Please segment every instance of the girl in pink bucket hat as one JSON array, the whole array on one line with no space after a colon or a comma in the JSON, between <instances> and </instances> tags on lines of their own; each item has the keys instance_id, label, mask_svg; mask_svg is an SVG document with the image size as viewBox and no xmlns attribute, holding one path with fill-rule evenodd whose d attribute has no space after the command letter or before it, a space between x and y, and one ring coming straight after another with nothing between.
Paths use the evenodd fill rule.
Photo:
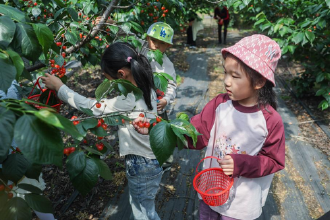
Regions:
<instances>
[{"instance_id":1,"label":"girl in pink bucket hat","mask_svg":"<svg viewBox=\"0 0 330 220\"><path fill-rule=\"evenodd\" d=\"M247 220L256 219L261 215L274 174L285 168L285 137L282 119L277 111L276 98L273 88L275 85L274 74L278 61L281 56L281 50L277 43L265 35L253 35L244 38L234 45L230 47L222 49L222 54L225 60L224 65L225 76L224 82L227 93L220 94L208 103L200 113L191 118L191 122L202 135L198 136L196 147L193 146L193 141L188 137L188 148L200 150L206 147L205 157L212 156L220 159L205 159L203 169L216 168L220 166L226 175L230 176L235 180L230 190L228 200L221 206L206 205L199 193L199 220L234 220L238 219ZM138 117L134 123L144 119Z\"/></svg>"},{"instance_id":2,"label":"girl in pink bucket hat","mask_svg":"<svg viewBox=\"0 0 330 220\"><path fill-rule=\"evenodd\" d=\"M234 178L234 183L230 191L228 200L222 206L211 206L206 204L199 194L200 202L199 211L201 220L209 220L256 219L261 215L274 174L285 167L285 139L283 123L281 117L276 110L276 98L273 89L275 85L274 74L278 61L281 56L281 50L277 43L265 35L253 35L244 38L234 45L230 47L222 49L222 54L225 60L224 65L225 76L224 83L227 93L218 95L205 106L201 113L191 118L191 122L202 135L198 137L197 148L193 147L192 141L188 139L190 149L202 149L206 147L205 157L212 156L218 157L218 160L206 159L204 163L203 169L221 166L225 174Z\"/></svg>"}]
</instances>

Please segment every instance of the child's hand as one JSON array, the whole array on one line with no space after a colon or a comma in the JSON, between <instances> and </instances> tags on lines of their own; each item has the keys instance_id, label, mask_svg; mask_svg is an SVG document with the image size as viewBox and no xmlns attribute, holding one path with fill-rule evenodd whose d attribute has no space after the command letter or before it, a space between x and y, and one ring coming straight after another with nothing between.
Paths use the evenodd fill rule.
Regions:
<instances>
[{"instance_id":1,"label":"child's hand","mask_svg":"<svg viewBox=\"0 0 330 220\"><path fill-rule=\"evenodd\" d=\"M148 135L148 127L141 127L141 123L144 124L146 123L144 122L150 122L150 119L148 119L145 117L139 117L134 120L133 121L132 123L137 132L144 135Z\"/></svg>"},{"instance_id":2,"label":"child's hand","mask_svg":"<svg viewBox=\"0 0 330 220\"><path fill-rule=\"evenodd\" d=\"M234 161L230 155L224 155L226 156L222 159L220 160L219 158L218 162L226 175L228 175L228 176L233 174L234 168Z\"/></svg>"},{"instance_id":3,"label":"child's hand","mask_svg":"<svg viewBox=\"0 0 330 220\"><path fill-rule=\"evenodd\" d=\"M63 84L63 83L60 78L57 77L53 75L51 75L47 73L46 73L44 77L41 77L42 82L44 83L47 88L51 90L55 90L58 91L59 89Z\"/></svg>"},{"instance_id":4,"label":"child's hand","mask_svg":"<svg viewBox=\"0 0 330 220\"><path fill-rule=\"evenodd\" d=\"M162 111L165 107L167 104L167 103L166 99L160 99L158 103L157 104L157 111Z\"/></svg>"}]
</instances>

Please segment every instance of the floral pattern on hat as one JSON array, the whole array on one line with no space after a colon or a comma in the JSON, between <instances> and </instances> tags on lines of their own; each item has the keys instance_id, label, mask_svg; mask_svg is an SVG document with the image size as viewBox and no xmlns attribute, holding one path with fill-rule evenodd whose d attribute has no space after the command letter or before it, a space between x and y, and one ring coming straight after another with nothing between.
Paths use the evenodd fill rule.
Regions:
<instances>
[{"instance_id":1,"label":"floral pattern on hat","mask_svg":"<svg viewBox=\"0 0 330 220\"><path fill-rule=\"evenodd\" d=\"M226 53L230 53L242 61L251 68L259 73L275 85L274 73L281 55L281 50L279 46L275 41L264 35L256 34L244 38L231 47L225 48L221 50L223 57Z\"/></svg>"}]
</instances>

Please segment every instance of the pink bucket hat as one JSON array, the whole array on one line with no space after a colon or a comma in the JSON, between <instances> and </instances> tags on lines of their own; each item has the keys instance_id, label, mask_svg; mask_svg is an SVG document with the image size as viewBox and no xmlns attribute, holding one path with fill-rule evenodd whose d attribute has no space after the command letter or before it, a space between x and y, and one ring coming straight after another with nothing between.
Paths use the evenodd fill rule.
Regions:
<instances>
[{"instance_id":1,"label":"pink bucket hat","mask_svg":"<svg viewBox=\"0 0 330 220\"><path fill-rule=\"evenodd\" d=\"M257 34L255 35L249 36L242 39L234 45L227 48L223 48L221 51L223 56L225 57L226 53L230 53L242 61L251 68L259 73L267 79L272 82L275 87L275 82L274 75L277 64L281 56L281 50L279 46L275 41L264 35Z\"/></svg>"}]
</instances>

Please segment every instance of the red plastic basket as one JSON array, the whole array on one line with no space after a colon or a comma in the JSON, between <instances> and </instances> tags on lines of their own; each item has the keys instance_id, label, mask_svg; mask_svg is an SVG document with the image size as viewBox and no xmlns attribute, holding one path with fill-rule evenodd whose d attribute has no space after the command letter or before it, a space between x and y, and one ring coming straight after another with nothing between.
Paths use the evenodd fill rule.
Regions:
<instances>
[{"instance_id":1,"label":"red plastic basket","mask_svg":"<svg viewBox=\"0 0 330 220\"><path fill-rule=\"evenodd\" d=\"M218 160L219 158L213 156L209 156L202 159L198 164L196 168L196 175L193 181L193 185L195 189L201 196L205 203L210 206L220 206L224 204L228 199L230 190L234 182L233 178L226 175L221 168L212 167L198 172L198 168L201 162L206 159L212 158Z\"/></svg>"},{"instance_id":2,"label":"red plastic basket","mask_svg":"<svg viewBox=\"0 0 330 220\"><path fill-rule=\"evenodd\" d=\"M39 102L41 94L45 92L49 89L42 89L40 84L39 82L40 76L36 81L36 82L33 87L28 97L28 99ZM48 105L49 101L50 98L52 94L56 98L57 102L57 104L49 106L53 108L58 112L60 111L60 108L62 104L62 101L59 99L58 98L55 91L53 90L49 90L49 92L46 103L43 104ZM36 86L38 86L41 91L41 93L40 94L32 95L31 95ZM34 103L27 103L33 105L34 107L38 109L47 108L46 106L42 106Z\"/></svg>"}]
</instances>

